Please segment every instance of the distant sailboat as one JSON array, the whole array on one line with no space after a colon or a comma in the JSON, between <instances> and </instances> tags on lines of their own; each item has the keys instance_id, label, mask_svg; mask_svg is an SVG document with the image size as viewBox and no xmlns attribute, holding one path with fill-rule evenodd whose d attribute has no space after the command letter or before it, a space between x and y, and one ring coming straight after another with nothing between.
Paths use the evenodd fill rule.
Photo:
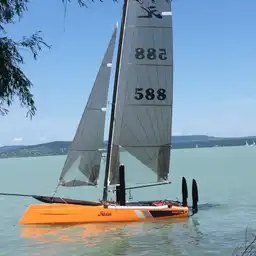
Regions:
<instances>
[{"instance_id":1,"label":"distant sailboat","mask_svg":"<svg viewBox=\"0 0 256 256\"><path fill-rule=\"evenodd\" d=\"M159 185L170 184L169 178L172 118L173 92L173 81L172 16L170 0L125 0L123 9L122 24L120 34L113 94L108 144L102 201L90 206L85 202L72 202L36 205L31 205L20 221L21 224L53 224L111 222L142 221L183 217L189 217L189 208L187 204L187 185L184 177L182 181L182 203L167 200L158 202L153 201L126 203L125 190ZM98 150L102 147L105 116L105 112L99 111L107 101L107 92L110 73L106 66L112 59L116 31L115 29L101 68L88 101L86 108L79 125L61 175L59 184L63 186L96 186L99 175L99 169L102 153ZM124 149L155 174L155 182L137 184L133 187L126 188L124 166L120 164L120 148ZM197 212L198 193L196 181L193 180L192 188L193 202L193 214ZM116 203L108 202L109 185L116 186ZM68 178L68 174L78 173L79 178ZM126 167L132 171L130 165Z\"/></svg>"},{"instance_id":2,"label":"distant sailboat","mask_svg":"<svg viewBox=\"0 0 256 256\"><path fill-rule=\"evenodd\" d=\"M248 141L246 141L245 146L255 146L255 141L253 140L252 144L249 144Z\"/></svg>"}]
</instances>

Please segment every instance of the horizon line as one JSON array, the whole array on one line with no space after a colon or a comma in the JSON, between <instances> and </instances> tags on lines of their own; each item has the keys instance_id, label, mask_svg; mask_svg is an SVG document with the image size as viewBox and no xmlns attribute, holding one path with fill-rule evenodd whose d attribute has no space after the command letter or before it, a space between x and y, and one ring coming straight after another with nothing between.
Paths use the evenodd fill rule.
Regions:
<instances>
[{"instance_id":1,"label":"horizon line","mask_svg":"<svg viewBox=\"0 0 256 256\"><path fill-rule=\"evenodd\" d=\"M247 138L256 137L256 135L238 136L230 136L232 137L226 136L215 136L211 135L195 134L185 134L179 135L175 134L177 135L172 135L172 137L178 137L199 136L203 136L211 138L228 139L238 139ZM43 141L36 143L30 144L25 144L21 143L24 142L23 140L21 141L13 141L13 144L8 144L2 145L0 143L0 149L1 147L16 146L29 146L45 144L57 142L72 142L73 138L72 140L55 140L47 141L47 140L43 142ZM104 138L104 142L106 142L109 140L105 139ZM18 142L20 143L17 143Z\"/></svg>"}]
</instances>

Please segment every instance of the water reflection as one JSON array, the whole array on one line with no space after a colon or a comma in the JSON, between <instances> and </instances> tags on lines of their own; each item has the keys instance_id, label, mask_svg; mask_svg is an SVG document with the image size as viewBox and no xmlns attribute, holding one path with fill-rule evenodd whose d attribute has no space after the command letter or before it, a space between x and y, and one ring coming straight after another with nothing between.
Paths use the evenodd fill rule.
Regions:
<instances>
[{"instance_id":1,"label":"water reflection","mask_svg":"<svg viewBox=\"0 0 256 256\"><path fill-rule=\"evenodd\" d=\"M72 226L52 226L48 225L40 226L24 226L20 228L20 233L25 242L30 255L39 255L43 252L44 255L65 255L69 256L73 255L77 256L88 255L144 255L149 250L154 253L150 255L157 255L159 251L163 252L167 255L182 255L184 251L180 245L179 236L184 236L184 229L188 231L192 228L198 236L197 238L200 239L200 233L198 230L198 223L195 229L193 223L188 218L168 221L162 221L138 223L119 223L97 224L87 224Z\"/></svg>"},{"instance_id":2,"label":"water reflection","mask_svg":"<svg viewBox=\"0 0 256 256\"><path fill-rule=\"evenodd\" d=\"M117 223L113 224L93 224L71 225L40 225L42 226L37 225L33 225L25 226L20 229L20 233L23 238L28 238L33 239L47 243L65 242L78 242L81 240L86 243L88 239L88 244L90 244L90 238L100 236L107 233L112 230L113 231L124 228L126 224Z\"/></svg>"}]
</instances>

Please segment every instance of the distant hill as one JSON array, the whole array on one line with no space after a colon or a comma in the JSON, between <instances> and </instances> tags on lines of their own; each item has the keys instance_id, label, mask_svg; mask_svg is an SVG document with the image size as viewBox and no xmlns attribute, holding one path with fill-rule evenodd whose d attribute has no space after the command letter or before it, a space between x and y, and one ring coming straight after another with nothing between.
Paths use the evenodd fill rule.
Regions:
<instances>
[{"instance_id":1,"label":"distant hill","mask_svg":"<svg viewBox=\"0 0 256 256\"><path fill-rule=\"evenodd\" d=\"M10 150L14 150L19 148L26 147L23 145L12 145L10 146L4 146L0 147L0 154L2 152L6 152Z\"/></svg>"},{"instance_id":2,"label":"distant hill","mask_svg":"<svg viewBox=\"0 0 256 256\"><path fill-rule=\"evenodd\" d=\"M212 139L216 139L216 137L209 136L205 135L182 135L180 136L172 136L172 142L183 142L200 141L206 141Z\"/></svg>"},{"instance_id":3,"label":"distant hill","mask_svg":"<svg viewBox=\"0 0 256 256\"><path fill-rule=\"evenodd\" d=\"M17 148L11 149L8 148L7 152L3 150L4 147L0 147L0 158L19 157L26 157L39 156L60 155L67 154L68 149L71 143L70 141L54 141L56 142L52 142L34 145L25 146L21 146ZM6 147L13 147L11 146L4 146Z\"/></svg>"},{"instance_id":4,"label":"distant hill","mask_svg":"<svg viewBox=\"0 0 256 256\"><path fill-rule=\"evenodd\" d=\"M256 143L256 136L245 137L227 138L222 138L210 136L202 135L187 135L183 136L172 136L172 149L192 148L199 147L199 148L204 147L227 146L242 146L246 144L246 142L249 144ZM0 158L21 157L46 156L59 155L66 155L71 144L71 141L55 141L53 142L45 143L41 144L26 146L8 146L0 147ZM104 141L105 147L107 146L107 141Z\"/></svg>"}]
</instances>

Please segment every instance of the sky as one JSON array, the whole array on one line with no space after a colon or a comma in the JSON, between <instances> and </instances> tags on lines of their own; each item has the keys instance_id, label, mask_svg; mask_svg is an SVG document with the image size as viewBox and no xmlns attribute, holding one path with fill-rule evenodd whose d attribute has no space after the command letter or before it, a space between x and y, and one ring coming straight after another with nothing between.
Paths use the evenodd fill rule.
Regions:
<instances>
[{"instance_id":1,"label":"sky","mask_svg":"<svg viewBox=\"0 0 256 256\"><path fill-rule=\"evenodd\" d=\"M173 118L173 135L190 134L201 134L217 136L243 136L256 135L256 14L256 0L173 0L174 66L174 95ZM45 49L40 53L39 59L35 62L28 51L22 50L26 62L21 68L34 84L32 91L35 97L37 112L33 119L26 118L26 110L20 107L18 100L12 106L8 115L0 118L0 145L12 145L16 144L27 145L59 140L72 140L98 70L99 66L116 23L120 21L122 2L114 3L110 0L106 0L102 3L98 1L88 4L90 8L80 8L75 0L68 4L66 14L61 0L45 0L41 1L32 1L20 22L7 27L8 36L17 40L40 29L46 42L52 46L51 50Z\"/></svg>"}]
</instances>

